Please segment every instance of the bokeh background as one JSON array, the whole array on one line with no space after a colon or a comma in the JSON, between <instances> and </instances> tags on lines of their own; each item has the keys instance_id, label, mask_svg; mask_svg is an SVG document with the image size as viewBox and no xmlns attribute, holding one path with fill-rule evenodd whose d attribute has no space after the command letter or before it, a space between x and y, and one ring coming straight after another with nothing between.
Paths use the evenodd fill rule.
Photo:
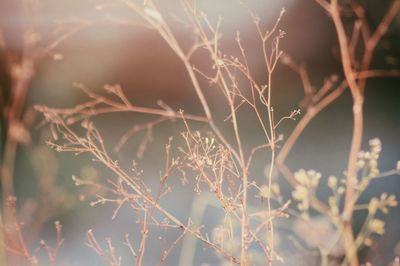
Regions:
<instances>
[{"instance_id":1,"label":"bokeh background","mask_svg":"<svg viewBox=\"0 0 400 266\"><path fill-rule=\"evenodd\" d=\"M91 161L90 157L55 153L47 148L44 141L52 137L48 127L38 127L42 118L33 112L32 106L39 104L54 107L71 107L88 99L81 91L71 86L73 82L82 83L101 93L104 84L120 84L133 104L157 108L157 100L161 99L175 110L182 109L189 113L201 114L201 107L182 64L155 31L132 25L115 25L109 21L117 18L134 21L137 17L127 10L117 6L101 10L95 8L101 1L50 1L46 0L28 1L1 0L0 5L0 26L7 48L1 51L0 60L1 153L3 153L6 139L6 109L10 94L10 80L5 59L10 53L17 59L21 54L23 30L31 26L39 33L43 42L50 40L60 25L89 24L64 40L37 64L34 78L30 83L24 110L31 122L29 143L19 145L15 165L14 181L18 203L25 224L34 224L36 236L32 244L43 238L52 243L54 236L53 221L62 221L65 241L59 255L58 265L101 265L101 259L84 244L87 230L92 228L101 240L110 236L123 255L125 251L122 244L125 233L138 234L134 216L127 207L112 221L113 206L89 207L91 191L74 186L71 175L92 179L106 179L109 173ZM317 88L321 86L324 79L333 73L342 76L334 27L328 16L313 0L257 1L245 1L261 19L266 29L274 23L282 8L287 10L279 27L287 33L280 47L295 60L306 64L313 85ZM352 121L350 92L346 91L338 100L315 118L298 141L287 162L291 169L317 169L325 178L330 175L341 176L346 165L351 136ZM363 145L367 149L369 139L376 137L382 139L383 149L380 165L381 170L392 170L400 156L400 79L392 77L368 80L365 104L365 131ZM236 31L240 31L256 78L262 79L265 73L260 52L260 45L251 17L241 4L228 0L197 1L213 22L220 15L223 19L223 46L228 53L236 49L233 39ZM142 159L136 155L142 134L128 141L116 157L124 163L135 159L144 170L144 178L156 185L164 160L164 145L172 135L177 137L184 128L180 122L168 123L155 127L153 138ZM298 75L284 65L279 65L274 75L273 95L276 117L280 117L297 108L304 94ZM364 257L380 265L386 265L395 255L395 247L400 238L400 210L397 206L387 217L386 234L380 238L371 252L365 252ZM398 15L376 51L372 66L377 69L400 69L400 16ZM113 147L120 136L134 124L146 121L148 116L120 113L95 118L109 147ZM178 217L187 217L194 193L180 188L179 180L171 178L171 185L176 184L178 198L168 197L165 204L173 208ZM386 0L364 0L359 2L365 7L367 19L372 28L376 27L392 1ZM366 199L384 192L400 195L400 176L390 176L383 181L374 183L364 195ZM228 114L220 95L203 80L206 94L219 119ZM257 143L262 137L251 119L242 119L243 132L250 143ZM286 265L299 265L297 260L303 256L315 257L314 253L290 248L282 253L287 260ZM164 0L159 2L161 10L167 14L182 15L178 1ZM217 263L214 256L200 248L195 259L196 265ZM193 39L187 30L175 23L173 27L182 43L191 43ZM146 255L146 265L154 265L158 260L160 246L155 244ZM206 212L204 223L212 226L221 216L211 206ZM279 131L286 136L291 132L296 122L283 123ZM267 160L261 156L254 170L262 174ZM166 264L172 266L179 256L179 245ZM38 195L39 187L48 185L47 195ZM209 63L200 56L194 60L201 66ZM35 217L34 213L44 208L46 214ZM208 130L204 125L196 124L197 129ZM157 236L150 240L157 244ZM129 265L127 259L122 265Z\"/></svg>"}]
</instances>

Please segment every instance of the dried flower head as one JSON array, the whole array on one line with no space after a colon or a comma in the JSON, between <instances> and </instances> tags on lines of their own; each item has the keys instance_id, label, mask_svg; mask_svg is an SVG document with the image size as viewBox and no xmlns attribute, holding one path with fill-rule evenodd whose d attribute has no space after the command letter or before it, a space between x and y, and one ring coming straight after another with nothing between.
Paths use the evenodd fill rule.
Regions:
<instances>
[{"instance_id":1,"label":"dried flower head","mask_svg":"<svg viewBox=\"0 0 400 266\"><path fill-rule=\"evenodd\" d=\"M373 233L380 235L383 235L385 231L385 222L379 219L373 219L369 222L368 227L368 229Z\"/></svg>"}]
</instances>

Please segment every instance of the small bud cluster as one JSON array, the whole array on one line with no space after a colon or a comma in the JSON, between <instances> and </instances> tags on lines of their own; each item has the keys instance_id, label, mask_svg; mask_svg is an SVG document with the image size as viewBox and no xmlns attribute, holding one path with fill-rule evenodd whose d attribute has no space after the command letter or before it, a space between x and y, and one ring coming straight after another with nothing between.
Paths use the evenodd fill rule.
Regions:
<instances>
[{"instance_id":1,"label":"small bud cluster","mask_svg":"<svg viewBox=\"0 0 400 266\"><path fill-rule=\"evenodd\" d=\"M298 184L292 194L293 198L299 202L297 206L300 211L301 211L304 218L308 218L308 212L310 204L310 198L314 195L319 183L320 177L321 179L321 174L313 170L305 171L303 168L294 174L294 176Z\"/></svg>"},{"instance_id":2,"label":"small bud cluster","mask_svg":"<svg viewBox=\"0 0 400 266\"><path fill-rule=\"evenodd\" d=\"M366 166L369 171L369 176L372 177L378 176L380 172L378 168L378 160L382 149L381 142L378 138L374 138L369 141L370 148L370 152L361 151L359 152L358 156L357 167L360 169L364 169Z\"/></svg>"},{"instance_id":3,"label":"small bud cluster","mask_svg":"<svg viewBox=\"0 0 400 266\"><path fill-rule=\"evenodd\" d=\"M336 216L339 215L339 206L340 200L345 190L344 186L340 186L338 178L334 176L330 176L329 175L327 184L330 189L331 189L332 193L332 195L328 197L328 202L330 209L331 213Z\"/></svg>"}]
</instances>

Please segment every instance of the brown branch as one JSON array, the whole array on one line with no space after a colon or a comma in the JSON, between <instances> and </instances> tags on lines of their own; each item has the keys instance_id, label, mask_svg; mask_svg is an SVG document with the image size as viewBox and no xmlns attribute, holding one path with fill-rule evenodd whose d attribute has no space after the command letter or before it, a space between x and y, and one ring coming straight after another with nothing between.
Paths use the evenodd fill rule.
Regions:
<instances>
[{"instance_id":1,"label":"brown branch","mask_svg":"<svg viewBox=\"0 0 400 266\"><path fill-rule=\"evenodd\" d=\"M387 31L391 23L400 10L400 0L394 0L391 6L384 17L379 24L375 31L370 35L368 34L364 42L365 49L363 57L361 62L361 66L360 71L362 72L368 70L371 64L373 55L376 48L379 42ZM361 79L358 84L361 91L365 90L366 79ZM365 20L363 20L364 27L366 28L368 27Z\"/></svg>"},{"instance_id":2,"label":"brown branch","mask_svg":"<svg viewBox=\"0 0 400 266\"><path fill-rule=\"evenodd\" d=\"M340 48L341 60L344 73L353 98L353 131L348 161L345 198L343 215L344 219L344 243L346 251L346 256L351 266L358 266L358 259L354 245L354 237L350 221L352 216L354 204L353 197L355 184L356 180L357 168L356 164L357 160L357 155L361 147L363 131L363 95L357 83L351 64L351 58L346 33L340 15L338 0L332 0L330 7L330 14L333 20L336 30Z\"/></svg>"},{"instance_id":3,"label":"brown branch","mask_svg":"<svg viewBox=\"0 0 400 266\"><path fill-rule=\"evenodd\" d=\"M300 119L295 128L290 135L280 150L277 156L277 163L278 165L284 162L295 144L302 133L307 126L312 120L315 116L332 103L342 94L347 87L346 81L344 81L328 95L324 97L321 101L314 106L308 108L304 116ZM290 183L294 184L298 183L294 180L291 180Z\"/></svg>"},{"instance_id":4,"label":"brown branch","mask_svg":"<svg viewBox=\"0 0 400 266\"><path fill-rule=\"evenodd\" d=\"M359 79L379 78L382 77L400 77L400 70L394 69L396 70L366 70L356 73L355 74L356 78Z\"/></svg>"}]
</instances>

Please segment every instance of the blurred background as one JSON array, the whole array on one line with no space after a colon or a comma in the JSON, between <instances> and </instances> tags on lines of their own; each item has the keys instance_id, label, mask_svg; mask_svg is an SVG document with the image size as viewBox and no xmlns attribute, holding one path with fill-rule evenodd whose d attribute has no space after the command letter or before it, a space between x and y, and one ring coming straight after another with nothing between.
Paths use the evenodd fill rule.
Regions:
<instances>
[{"instance_id":1,"label":"blurred background","mask_svg":"<svg viewBox=\"0 0 400 266\"><path fill-rule=\"evenodd\" d=\"M122 244L125 234L138 235L134 214L127 207L113 220L113 206L89 207L96 191L75 186L71 178L72 174L87 179L100 180L109 178L107 171L92 161L89 156L53 152L44 143L52 137L49 127L40 127L41 116L34 112L33 106L37 104L60 108L72 107L88 100L86 95L71 85L76 81L102 94L104 84L119 84L133 104L155 108L159 99L175 110L182 109L187 113L202 115L202 110L189 78L181 62L155 31L125 23L112 23L112 21L136 21L138 17L121 6L99 9L100 1L1 0L0 5L0 99L1 124L0 161L4 162L9 122L8 115L12 107L13 97L20 97L20 118L24 125L14 125L16 148L13 179L19 212L32 247L38 246L41 238L53 244L55 235L53 223L56 219L62 222L65 241L60 252L57 265L102 265L102 260L85 245L86 231L93 228L100 240L110 236L122 255L127 252ZM318 89L332 73L342 76L334 27L329 17L313 0L244 1L251 10L261 18L263 27L270 28L276 20L282 8L286 10L279 27L287 33L281 44L281 49L297 62L306 64L312 85ZM302 135L286 161L291 169L314 169L322 173L324 178L333 175L341 176L346 166L352 131L351 96L347 90L339 99L316 117ZM400 157L400 77L370 79L367 83L365 105L365 129L363 148L368 149L368 140L377 137L381 139L383 146L380 170L394 169ZM260 80L264 79L265 71L260 51L260 43L251 17L242 4L227 0L198 0L199 8L209 15L211 22L222 16L222 45L227 53L236 53L235 34L239 30L250 60L255 77ZM143 170L149 184L157 184L164 161L164 147L170 136L175 136L179 145L179 133L184 130L184 125L178 121L174 123L166 122L154 128L152 140L142 157L137 152L144 134L131 138L114 157L127 165L135 159ZM298 75L285 65L279 64L273 78L273 100L276 117L282 117L298 107L305 94ZM363 257L379 265L387 265L397 253L400 257L400 247L395 251L396 244L400 241L400 210L398 206L386 218L386 234L379 238L370 252L366 251ZM398 14L374 55L372 69L400 69L400 18ZM96 117L95 121L102 132L108 146L113 148L121 136L135 124L145 121L150 117L126 112ZM13 66L32 51L24 46L28 41L43 47L45 52L34 64L34 73L27 83L25 92L17 93L12 89ZM189 189L181 188L179 178L171 177L170 183L179 193L179 199L169 195L164 203L179 217L185 218L190 211L194 192ZM376 27L392 2L388 0L357 1L365 8L367 20L372 29ZM366 200L383 192L400 195L400 180L398 176L390 176L383 181L373 183L364 196ZM281 250L287 265L299 265L298 259L306 255L305 266L315 261L315 253L297 249L286 239L281 240L288 245ZM210 104L220 121L229 113L220 94L202 80ZM243 133L251 144L258 143L262 138L253 121L244 117L241 122ZM182 16L179 1L169 0L158 3L163 14ZM189 31L171 19L171 24L180 41L187 46L194 40ZM217 259L208 252L200 248L195 257L195 265L217 265ZM152 246L145 257L146 265L156 265L161 244ZM220 220L222 215L210 207L205 212L204 223L211 226ZM287 137L297 122L289 121L280 126L279 131ZM262 156L257 160L254 172L262 176L267 158ZM165 264L174 266L179 256L179 245ZM199 55L194 61L200 66L210 63ZM350 23L354 18L349 13L343 20ZM195 123L196 128L206 131L208 127ZM155 235L150 239L151 243L159 243ZM129 265L129 258L122 264ZM289 187L283 187L283 191L289 191Z\"/></svg>"}]
</instances>

